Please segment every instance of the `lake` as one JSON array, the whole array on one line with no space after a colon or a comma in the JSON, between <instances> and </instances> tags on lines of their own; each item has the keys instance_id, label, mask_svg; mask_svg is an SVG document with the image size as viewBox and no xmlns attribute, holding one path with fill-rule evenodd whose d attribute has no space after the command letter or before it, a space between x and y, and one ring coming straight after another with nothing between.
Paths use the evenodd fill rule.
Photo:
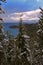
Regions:
<instances>
[{"instance_id":1,"label":"lake","mask_svg":"<svg viewBox=\"0 0 43 65\"><path fill-rule=\"evenodd\" d=\"M16 36L18 33L19 32L18 29L14 29L13 27L13 29L9 28L9 26L14 25L18 25L18 23L3 23L3 27L5 31L9 31L12 35Z\"/></svg>"}]
</instances>

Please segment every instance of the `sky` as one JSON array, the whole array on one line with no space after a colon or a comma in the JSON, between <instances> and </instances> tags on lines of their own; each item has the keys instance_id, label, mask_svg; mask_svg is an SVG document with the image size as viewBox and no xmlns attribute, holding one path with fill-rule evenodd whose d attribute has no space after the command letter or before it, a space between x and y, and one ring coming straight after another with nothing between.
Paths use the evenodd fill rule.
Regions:
<instances>
[{"instance_id":1,"label":"sky","mask_svg":"<svg viewBox=\"0 0 43 65\"><path fill-rule=\"evenodd\" d=\"M22 15L22 17L21 17L23 21L29 21L38 20L39 19L39 15L40 11L39 7L42 7L43 9L43 0L7 0L5 1L7 2L3 3L2 4L3 9L4 7L5 13L3 16L4 21L7 22L15 22L20 20L20 16Z\"/></svg>"}]
</instances>

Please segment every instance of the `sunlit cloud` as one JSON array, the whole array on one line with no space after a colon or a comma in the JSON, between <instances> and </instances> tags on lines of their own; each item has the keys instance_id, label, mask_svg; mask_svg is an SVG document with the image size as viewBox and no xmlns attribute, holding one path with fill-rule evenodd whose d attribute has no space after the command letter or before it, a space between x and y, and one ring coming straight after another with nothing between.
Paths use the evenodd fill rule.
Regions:
<instances>
[{"instance_id":1,"label":"sunlit cloud","mask_svg":"<svg viewBox=\"0 0 43 65\"><path fill-rule=\"evenodd\" d=\"M7 17L8 18L4 17L5 20L13 21L16 22L14 21L19 21L20 19L20 15L21 17L23 21L26 20L28 21L37 20L39 19L39 14L41 10L39 9L36 10L23 12L20 12L12 13L7 16ZM23 16L21 16L21 15L22 15Z\"/></svg>"},{"instance_id":2,"label":"sunlit cloud","mask_svg":"<svg viewBox=\"0 0 43 65\"><path fill-rule=\"evenodd\" d=\"M10 14L8 17L13 20L15 21L16 20L20 20L20 16L22 15L21 19L22 17L22 20L37 20L38 18L39 12L40 14L40 9L39 9L32 11L22 12L18 13L20 12Z\"/></svg>"}]
</instances>

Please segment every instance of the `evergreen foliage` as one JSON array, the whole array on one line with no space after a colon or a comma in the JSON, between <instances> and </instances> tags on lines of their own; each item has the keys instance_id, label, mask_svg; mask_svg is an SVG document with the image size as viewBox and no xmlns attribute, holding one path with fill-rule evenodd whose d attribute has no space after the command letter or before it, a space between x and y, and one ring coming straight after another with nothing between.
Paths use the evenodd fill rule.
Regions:
<instances>
[{"instance_id":1,"label":"evergreen foliage","mask_svg":"<svg viewBox=\"0 0 43 65\"><path fill-rule=\"evenodd\" d=\"M41 64L43 64L42 59L43 61L43 9L41 8L40 7L41 12L39 13L41 14L38 25L39 26L39 30L37 32L38 38L39 50L40 50L39 53L39 58L40 56L39 60L39 64L43 65Z\"/></svg>"},{"instance_id":2,"label":"evergreen foliage","mask_svg":"<svg viewBox=\"0 0 43 65\"><path fill-rule=\"evenodd\" d=\"M29 27L27 24L27 31L25 31L26 29L23 22L22 23L22 18L20 18L20 21L18 26L16 27L15 25L14 28L18 28L19 29L19 33L17 37L14 39L14 38L10 33L3 30L3 25L2 27L3 20L4 19L0 17L0 65L43 65L43 9L41 8L40 7L41 11L40 14L41 12L41 14L38 25L38 28L36 24L36 27L30 30L29 32L28 28L29 30L28 26ZM1 2L0 5L0 15L3 13L5 13L2 8L1 6ZM0 1L4 2L7 0L0 0ZM38 30L38 31L36 30L37 28ZM13 28L12 25L11 27ZM34 25L32 26L34 27ZM37 31L37 33L35 32ZM27 35L28 33L28 37ZM34 29L34 32L33 30ZM30 31L31 31L31 32L30 33ZM27 32L27 33L26 34L26 32ZM33 32L33 33L32 34L32 32ZM29 36L29 34L30 34L30 35ZM36 40L36 38L37 38L37 39Z\"/></svg>"},{"instance_id":3,"label":"evergreen foliage","mask_svg":"<svg viewBox=\"0 0 43 65\"><path fill-rule=\"evenodd\" d=\"M28 37L28 36L25 37L24 31L25 33L23 23L21 17L20 19L19 28L19 32L16 42L16 63L19 63L17 64L13 64L16 65L23 65L21 64L26 65L28 65L29 61L28 63L28 57L29 53L26 46L27 43L26 40ZM18 59L18 60L17 61L17 59Z\"/></svg>"},{"instance_id":4,"label":"evergreen foliage","mask_svg":"<svg viewBox=\"0 0 43 65\"><path fill-rule=\"evenodd\" d=\"M3 62L4 58L4 53L2 44L3 36L4 38L2 31L3 26L2 25L3 20L0 16L0 65L4 65L4 60ZM1 2L0 4L0 14L3 13L2 7L1 6ZM1 0L1 1L2 1L3 0Z\"/></svg>"}]
</instances>

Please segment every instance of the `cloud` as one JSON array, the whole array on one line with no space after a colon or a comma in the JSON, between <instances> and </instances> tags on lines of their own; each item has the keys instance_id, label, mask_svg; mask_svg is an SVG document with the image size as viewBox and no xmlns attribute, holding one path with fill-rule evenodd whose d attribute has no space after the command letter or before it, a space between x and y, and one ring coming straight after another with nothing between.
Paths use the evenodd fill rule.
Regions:
<instances>
[{"instance_id":1,"label":"cloud","mask_svg":"<svg viewBox=\"0 0 43 65\"><path fill-rule=\"evenodd\" d=\"M38 9L36 10L24 12L19 12L13 13L9 15L8 16L9 19L16 21L20 20L20 16L22 15L21 19L22 17L22 20L38 20L39 19L38 16L40 12L40 9Z\"/></svg>"},{"instance_id":2,"label":"cloud","mask_svg":"<svg viewBox=\"0 0 43 65\"><path fill-rule=\"evenodd\" d=\"M26 21L38 20L39 18L39 14L41 10L39 9L36 10L23 12L19 12L8 14L8 16L4 17L5 20L10 21L15 21L13 22L18 21L20 20L20 15L21 17L23 21L28 20ZM21 16L21 15L22 15L23 16Z\"/></svg>"}]
</instances>

